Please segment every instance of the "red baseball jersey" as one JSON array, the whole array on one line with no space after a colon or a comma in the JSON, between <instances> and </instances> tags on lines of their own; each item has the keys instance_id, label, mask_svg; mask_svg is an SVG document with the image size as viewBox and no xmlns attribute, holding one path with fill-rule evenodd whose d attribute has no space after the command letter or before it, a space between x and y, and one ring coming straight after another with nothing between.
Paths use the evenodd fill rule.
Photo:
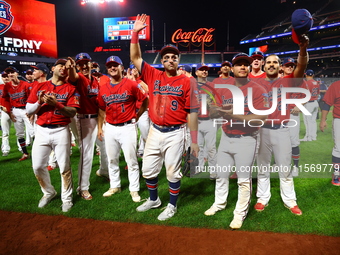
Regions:
<instances>
[{"instance_id":1,"label":"red baseball jersey","mask_svg":"<svg viewBox=\"0 0 340 255\"><path fill-rule=\"evenodd\" d=\"M198 91L194 89L194 87L191 83L189 78L183 74L178 76L168 77L165 72L152 67L144 61L142 65L142 73L141 78L149 87L149 116L153 123L163 126L169 126L182 124L187 122L187 115L190 110L197 110L199 107L197 100Z\"/></svg>"},{"instance_id":2,"label":"red baseball jersey","mask_svg":"<svg viewBox=\"0 0 340 255\"><path fill-rule=\"evenodd\" d=\"M214 84L230 84L230 85L234 84L235 79L233 78L235 77L231 77L231 76L227 78L225 78L219 77L214 79L212 82Z\"/></svg>"},{"instance_id":3,"label":"red baseball jersey","mask_svg":"<svg viewBox=\"0 0 340 255\"><path fill-rule=\"evenodd\" d=\"M301 99L306 97L307 96L303 93L289 93L289 98L294 99ZM303 88L308 90L307 84L305 80L304 79L301 83L300 88ZM295 106L295 104L290 104L289 106L291 111Z\"/></svg>"},{"instance_id":4,"label":"red baseball jersey","mask_svg":"<svg viewBox=\"0 0 340 255\"><path fill-rule=\"evenodd\" d=\"M284 87L294 87L293 83L294 81L294 73L291 74L282 78L279 78L273 81L266 80L264 79L260 79L256 80L256 83L261 84L266 90L268 94L268 98L270 105L271 106L272 106L273 100L273 88L277 88L277 107L274 109L276 110L267 117L271 120L266 124L273 125L271 124L277 125L282 124L282 121L287 120L287 123L290 117L290 112L291 108L290 105L286 106L286 111L285 115L282 115L281 112L282 102L281 104L282 93L281 89ZM285 95L288 99L291 95Z\"/></svg>"},{"instance_id":5,"label":"red baseball jersey","mask_svg":"<svg viewBox=\"0 0 340 255\"><path fill-rule=\"evenodd\" d=\"M307 87L309 90L311 94L310 102L311 101L313 101L318 99L320 92L320 84L316 81L313 79L306 81Z\"/></svg>"},{"instance_id":6,"label":"red baseball jersey","mask_svg":"<svg viewBox=\"0 0 340 255\"><path fill-rule=\"evenodd\" d=\"M72 107L79 109L79 94L76 89L72 84L66 83L59 85L55 85L50 81L40 83L32 89L30 96L26 102L33 104L37 102L39 93L44 90L46 94L50 92L55 94L57 101L65 106ZM59 110L54 107L44 103L41 107L37 114L38 118L36 123L39 125L66 125L70 123L71 119L61 114Z\"/></svg>"},{"instance_id":7,"label":"red baseball jersey","mask_svg":"<svg viewBox=\"0 0 340 255\"><path fill-rule=\"evenodd\" d=\"M266 78L266 73L265 72L260 75L255 76L250 72L248 76L249 79L255 79L262 78Z\"/></svg>"},{"instance_id":8,"label":"red baseball jersey","mask_svg":"<svg viewBox=\"0 0 340 255\"><path fill-rule=\"evenodd\" d=\"M323 101L327 104L331 106L334 106L333 111L333 117L336 118L340 118L340 81L335 81L337 82L332 83L326 92L323 98Z\"/></svg>"},{"instance_id":9,"label":"red baseball jersey","mask_svg":"<svg viewBox=\"0 0 340 255\"><path fill-rule=\"evenodd\" d=\"M10 102L11 107L21 108L26 106L27 100L29 94L29 90L30 84L27 82L20 80L19 84L18 85L14 85L10 82L5 84L3 96L4 99Z\"/></svg>"},{"instance_id":10,"label":"red baseball jersey","mask_svg":"<svg viewBox=\"0 0 340 255\"><path fill-rule=\"evenodd\" d=\"M90 80L82 74L83 73L78 72L79 77L76 83L76 88L80 95L80 108L78 112L78 113L83 114L97 114L98 112L97 98L98 94L99 84L96 78L94 77Z\"/></svg>"},{"instance_id":11,"label":"red baseball jersey","mask_svg":"<svg viewBox=\"0 0 340 255\"><path fill-rule=\"evenodd\" d=\"M127 78L123 78L121 82L117 84L112 84L108 82L100 87L98 95L98 104L100 109L106 111L106 122L113 124L117 124L127 122L136 117L136 101L144 101L146 97L141 91L138 87L138 83Z\"/></svg>"},{"instance_id":12,"label":"red baseball jersey","mask_svg":"<svg viewBox=\"0 0 340 255\"><path fill-rule=\"evenodd\" d=\"M256 110L265 110L269 108L268 100L268 96L267 92L264 87L251 81L248 82L248 83L238 88L243 92L244 98L244 114L247 115L252 114L249 108L248 101L248 88L252 88L252 95L253 105ZM232 134L241 135L253 133L259 129L259 127L253 127L249 126L247 122L241 122L234 120L228 120L228 123L222 125L223 131L228 134ZM233 104L233 95L229 89L220 89L222 101L222 105L229 104ZM248 123L253 126L258 126L253 123Z\"/></svg>"}]
</instances>

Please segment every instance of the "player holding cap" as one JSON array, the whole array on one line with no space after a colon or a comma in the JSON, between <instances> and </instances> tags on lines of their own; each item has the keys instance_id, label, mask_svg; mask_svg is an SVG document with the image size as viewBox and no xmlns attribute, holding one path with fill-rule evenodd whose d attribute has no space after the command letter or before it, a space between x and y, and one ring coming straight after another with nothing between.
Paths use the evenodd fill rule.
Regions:
<instances>
[{"instance_id":1,"label":"player holding cap","mask_svg":"<svg viewBox=\"0 0 340 255\"><path fill-rule=\"evenodd\" d=\"M161 71L152 67L142 59L138 35L139 32L146 27L145 23L147 16L146 14L138 15L134 24L130 47L130 56L131 60L141 74L141 78L149 87L149 115L152 122L146 143L144 152L142 172L148 188L150 197L141 206L137 207L137 211L142 212L161 206L161 201L158 195L158 176L162 168L164 162L169 185L170 201L165 210L158 216L158 220L166 220L174 216L177 210L177 201L180 190L180 182L182 175L180 171L184 150L187 116L190 116L189 126L192 133L191 136L192 142L191 149L197 157L199 149L197 143L197 114L198 106L196 96L198 92L191 89L190 79L184 75L179 75L177 71L180 53L176 46L170 45L165 46L160 50L161 62L164 67L165 71Z\"/></svg>"},{"instance_id":2,"label":"player holding cap","mask_svg":"<svg viewBox=\"0 0 340 255\"><path fill-rule=\"evenodd\" d=\"M78 53L76 56L74 61L70 56L66 65L69 75L68 80L70 83L75 85L80 95L80 109L75 118L78 136L78 141L80 153L80 158L78 168L78 183L77 194L86 200L91 200L92 196L89 191L90 181L94 152L94 146L97 135L98 113L98 108L96 100L98 93L99 84L96 78L92 76L90 71L92 67L91 62L91 57L86 53ZM78 68L79 72L76 72Z\"/></svg>"},{"instance_id":3,"label":"player holding cap","mask_svg":"<svg viewBox=\"0 0 340 255\"><path fill-rule=\"evenodd\" d=\"M10 82L5 84L3 95L4 100L7 101L5 104L11 118L14 123L17 138L21 148L23 154L19 161L22 161L28 159L29 155L27 150L25 136L25 127L30 131L29 133L30 137L34 135L34 131L33 127L30 122L25 110L26 103L29 93L29 88L30 84L24 81L18 79L18 70L14 67L9 67L4 70L8 75L10 79Z\"/></svg>"},{"instance_id":4,"label":"player holding cap","mask_svg":"<svg viewBox=\"0 0 340 255\"><path fill-rule=\"evenodd\" d=\"M340 81L335 81L337 82L332 83L326 92L323 99L324 103L322 106L322 111L320 123L320 129L323 133L326 127L327 129L327 121L326 123L327 116L330 110L331 106L333 106L333 134L334 146L332 152L332 160L334 171L331 183L336 186L340 186Z\"/></svg>"},{"instance_id":5,"label":"player holding cap","mask_svg":"<svg viewBox=\"0 0 340 255\"><path fill-rule=\"evenodd\" d=\"M297 215L303 215L296 202L296 197L293 179L290 166L292 151L289 129L285 125L284 120L288 119L290 115L288 106L284 115L282 115L280 107L276 107L274 112L269 115L268 119L273 120L265 123L260 130L261 141L258 153L257 164L260 166L258 174L257 196L258 200L254 208L258 211L263 211L268 204L271 196L270 189L270 164L273 152L279 170L281 197L285 205L293 213ZM273 88L295 87L301 84L308 61L307 47L310 39L305 35L300 39L299 49L300 48L296 67L294 71L291 75L279 78L279 72L281 68L281 59L276 55L268 55L265 61L264 70L266 73L266 78L255 81L262 84L268 92L269 98L269 102L273 102ZM281 89L277 89L277 104L281 107Z\"/></svg>"},{"instance_id":6,"label":"player holding cap","mask_svg":"<svg viewBox=\"0 0 340 255\"><path fill-rule=\"evenodd\" d=\"M71 139L68 125L79 107L79 97L74 86L66 82L68 73L65 67L67 59L58 59L52 68L53 75L51 80L39 84L33 88L26 107L29 115L37 114L38 118L36 123L37 127L36 137L32 150L32 160L34 173L38 181L44 195L39 202L38 207L43 208L55 197L57 193L51 183L50 176L47 169L48 159L52 149L54 150L60 170L61 178L61 186L62 212L68 212L73 205L72 200L73 185L72 184L72 174L70 162L70 143Z\"/></svg>"},{"instance_id":7,"label":"player holding cap","mask_svg":"<svg viewBox=\"0 0 340 255\"><path fill-rule=\"evenodd\" d=\"M123 151L128 168L129 188L131 197L134 202L140 202L141 199L138 193L140 187L139 180L139 168L136 151L137 143L137 135L136 122L147 108L148 100L138 87L138 84L130 79L123 77L124 66L120 58L116 56L110 56L106 62L107 71L110 77L110 82L103 84L100 88L98 96L99 114L98 136L100 140L104 133L106 150L109 164L110 189L102 195L105 197L109 197L121 191L121 185L119 163L119 159L121 148ZM144 102L136 115L136 103L138 101ZM106 115L105 134L102 129L105 114Z\"/></svg>"},{"instance_id":8,"label":"player holding cap","mask_svg":"<svg viewBox=\"0 0 340 255\"><path fill-rule=\"evenodd\" d=\"M257 133L261 124L260 120L264 121L268 115L257 115L252 113L248 106L248 88L253 88L252 101L255 109L260 110L264 110L268 109L268 103L267 94L264 88L248 79L249 69L253 59L243 52L235 55L232 61L232 70L234 74L234 85L241 89L244 96L244 115L235 115L232 108L233 100L233 95L229 89L223 88L219 89L220 94L223 98L223 107L219 107L214 109L219 111L220 116L229 122L222 125L222 134L217 156L217 166L229 169L229 171L217 171L217 176L215 190L215 202L204 214L210 216L226 207L229 188L229 176L233 167L235 167L238 177L238 199L234 213L233 221L229 224L232 229L240 229L249 209L252 190L251 187L252 175L251 166L253 165L257 140ZM252 126L244 125L240 125L241 122L249 123L250 120ZM231 122L238 123L238 125L232 125Z\"/></svg>"},{"instance_id":9,"label":"player holding cap","mask_svg":"<svg viewBox=\"0 0 340 255\"><path fill-rule=\"evenodd\" d=\"M314 71L310 69L305 71L307 88L309 89L309 90L311 94L311 98L310 99L305 105L306 109L313 115L306 116L308 115L303 115L304 123L306 127L306 132L305 137L300 141L313 141L317 139L317 122L316 122L319 106L317 101L320 93L320 84L315 80L314 79Z\"/></svg>"},{"instance_id":10,"label":"player holding cap","mask_svg":"<svg viewBox=\"0 0 340 255\"><path fill-rule=\"evenodd\" d=\"M259 51L254 51L251 56L253 59L253 61L251 65L251 71L249 74L249 78L253 79L254 78L265 78L266 76L265 72L262 69L262 68L264 64L264 56L263 52Z\"/></svg>"}]
</instances>

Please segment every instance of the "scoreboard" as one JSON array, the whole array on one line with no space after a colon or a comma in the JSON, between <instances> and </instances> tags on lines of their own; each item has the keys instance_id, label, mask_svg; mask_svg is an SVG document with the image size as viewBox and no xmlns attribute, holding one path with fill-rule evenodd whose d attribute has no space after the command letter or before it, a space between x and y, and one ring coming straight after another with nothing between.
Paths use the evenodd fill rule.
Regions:
<instances>
[{"instance_id":1,"label":"scoreboard","mask_svg":"<svg viewBox=\"0 0 340 255\"><path fill-rule=\"evenodd\" d=\"M122 40L131 40L132 31L133 29L134 23L136 19L136 15L132 17L122 17L108 18L104 18L104 43L107 43ZM139 32L139 39L142 40L150 40L150 16L147 16L146 24L146 28Z\"/></svg>"}]
</instances>

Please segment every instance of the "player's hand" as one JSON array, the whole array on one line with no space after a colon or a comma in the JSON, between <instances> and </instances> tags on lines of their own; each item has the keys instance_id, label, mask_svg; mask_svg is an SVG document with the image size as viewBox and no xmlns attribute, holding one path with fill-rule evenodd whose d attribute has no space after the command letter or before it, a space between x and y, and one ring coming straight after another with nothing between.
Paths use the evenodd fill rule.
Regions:
<instances>
[{"instance_id":1,"label":"player's hand","mask_svg":"<svg viewBox=\"0 0 340 255\"><path fill-rule=\"evenodd\" d=\"M9 116L12 121L12 122L16 122L16 119L15 115L13 115L12 111L11 113L10 111Z\"/></svg>"},{"instance_id":2,"label":"player's hand","mask_svg":"<svg viewBox=\"0 0 340 255\"><path fill-rule=\"evenodd\" d=\"M102 129L100 128L98 128L98 131L97 136L100 141L103 141L104 133Z\"/></svg>"},{"instance_id":3,"label":"player's hand","mask_svg":"<svg viewBox=\"0 0 340 255\"><path fill-rule=\"evenodd\" d=\"M222 113L224 118L229 119L231 119L233 114L233 105L231 104L224 104L221 109L220 107L218 110Z\"/></svg>"},{"instance_id":4,"label":"player's hand","mask_svg":"<svg viewBox=\"0 0 340 255\"><path fill-rule=\"evenodd\" d=\"M307 48L309 44L309 36L308 38L307 34L302 34L299 39L300 42L299 47L302 48Z\"/></svg>"},{"instance_id":5,"label":"player's hand","mask_svg":"<svg viewBox=\"0 0 340 255\"><path fill-rule=\"evenodd\" d=\"M326 121L322 121L321 119L319 126L321 131L324 132L324 131L327 127L327 125Z\"/></svg>"},{"instance_id":6,"label":"player's hand","mask_svg":"<svg viewBox=\"0 0 340 255\"><path fill-rule=\"evenodd\" d=\"M39 92L38 97L38 103L41 105L45 102L43 96L44 98L45 92L45 90L43 90Z\"/></svg>"},{"instance_id":7,"label":"player's hand","mask_svg":"<svg viewBox=\"0 0 340 255\"><path fill-rule=\"evenodd\" d=\"M67 61L65 65L65 68L68 69L74 68L76 65L76 64L73 58L69 57L67 57Z\"/></svg>"},{"instance_id":8,"label":"player's hand","mask_svg":"<svg viewBox=\"0 0 340 255\"><path fill-rule=\"evenodd\" d=\"M296 116L297 116L300 111L301 113L301 110L296 106L291 110L291 114L292 114Z\"/></svg>"},{"instance_id":9,"label":"player's hand","mask_svg":"<svg viewBox=\"0 0 340 255\"><path fill-rule=\"evenodd\" d=\"M57 104L57 100L55 95L56 94L52 93L48 92L50 93L46 93L43 97L44 102L49 105L51 106L55 106Z\"/></svg>"},{"instance_id":10,"label":"player's hand","mask_svg":"<svg viewBox=\"0 0 340 255\"><path fill-rule=\"evenodd\" d=\"M147 26L146 23L147 15L145 14L138 15L140 14L138 14L136 18L136 20L134 24L133 30L134 32L138 32L145 28Z\"/></svg>"},{"instance_id":11,"label":"player's hand","mask_svg":"<svg viewBox=\"0 0 340 255\"><path fill-rule=\"evenodd\" d=\"M198 157L199 149L199 148L198 144L194 143L191 143L191 147L190 145L191 150L191 154L192 154L196 157Z\"/></svg>"},{"instance_id":12,"label":"player's hand","mask_svg":"<svg viewBox=\"0 0 340 255\"><path fill-rule=\"evenodd\" d=\"M136 80L132 72L132 69L128 68L127 71L127 78L131 80L136 81Z\"/></svg>"}]
</instances>

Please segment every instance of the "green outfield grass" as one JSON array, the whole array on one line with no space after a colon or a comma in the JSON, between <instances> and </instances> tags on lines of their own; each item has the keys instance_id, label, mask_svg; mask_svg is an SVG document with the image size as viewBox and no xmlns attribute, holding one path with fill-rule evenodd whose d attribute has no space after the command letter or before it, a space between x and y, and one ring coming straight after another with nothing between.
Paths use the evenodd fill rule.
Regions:
<instances>
[{"instance_id":1,"label":"green outfield grass","mask_svg":"<svg viewBox=\"0 0 340 255\"><path fill-rule=\"evenodd\" d=\"M124 222L133 222L162 225L199 228L227 229L232 219L237 197L237 184L235 179L230 180L230 189L227 208L213 216L208 217L203 214L214 202L214 182L206 178L183 178L180 196L178 202L178 212L173 218L165 222L158 221L157 217L162 210L154 209L144 213L140 213L135 210L140 203L132 202L128 189L127 173L124 169L125 165L124 158L121 157L122 192L106 199L102 195L109 187L109 182L103 178L96 176L95 172L99 167L98 156L94 156L90 190L94 199L86 202L74 193L74 207L67 213L62 213L60 195L60 176L58 168L50 172L53 185L59 193L43 210L37 207L39 201L42 195L40 188L32 170L31 159L21 162L16 161L22 156L15 144L14 128L11 128L11 151L8 157L0 157L0 175L1 179L0 210L37 213L51 215L65 215L72 217ZM331 173L330 171L321 178L313 178L318 175L309 173L308 178L301 178L305 175L295 178L295 186L299 206L303 212L302 216L293 215L282 203L279 192L279 181L276 177L271 180L271 187L272 196L268 207L261 213L256 212L253 207L256 202L256 179L253 179L253 192L250 210L246 219L240 231L264 231L285 233L310 234L333 236L340 236L340 207L339 203L340 187L331 185ZM331 118L328 119L329 126L325 133L318 132L318 141L308 142L301 142L301 156L300 165L309 164L331 164L331 153L333 145L331 123ZM163 202L162 207L166 206L169 198L168 185L163 170L159 179L159 196ZM79 155L79 150L74 146L72 157L72 163L74 187L77 188L77 167ZM148 192L141 177L141 189L140 194L143 199L148 197ZM300 137L304 135L305 129L302 121ZM29 153L32 147L28 147Z\"/></svg>"}]
</instances>

